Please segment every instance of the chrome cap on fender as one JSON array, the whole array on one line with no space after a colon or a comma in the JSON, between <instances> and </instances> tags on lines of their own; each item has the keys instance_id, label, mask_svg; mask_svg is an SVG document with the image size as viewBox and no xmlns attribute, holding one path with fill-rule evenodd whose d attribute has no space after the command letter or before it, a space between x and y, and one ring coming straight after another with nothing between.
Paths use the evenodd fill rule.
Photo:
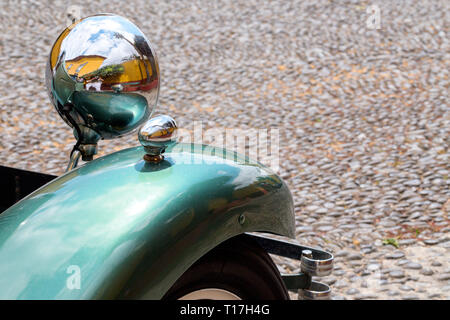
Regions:
<instances>
[{"instance_id":1,"label":"chrome cap on fender","mask_svg":"<svg viewBox=\"0 0 450 320\"><path fill-rule=\"evenodd\" d=\"M110 139L128 134L141 125L150 117L157 103L160 84L160 75L157 56L149 41L138 27L123 17L111 14L101 14L84 18L74 23L62 32L51 49L46 71L46 83L50 99L64 121L72 127L80 127L79 132L86 132L86 136L94 136L93 131L102 139Z\"/></svg>"},{"instance_id":2,"label":"chrome cap on fender","mask_svg":"<svg viewBox=\"0 0 450 320\"><path fill-rule=\"evenodd\" d=\"M140 142L144 148L146 154L143 159L148 162L160 162L163 158L162 154L168 146L176 142L178 126L172 117L165 115L160 115L149 120L143 125L139 131L138 136Z\"/></svg>"}]
</instances>

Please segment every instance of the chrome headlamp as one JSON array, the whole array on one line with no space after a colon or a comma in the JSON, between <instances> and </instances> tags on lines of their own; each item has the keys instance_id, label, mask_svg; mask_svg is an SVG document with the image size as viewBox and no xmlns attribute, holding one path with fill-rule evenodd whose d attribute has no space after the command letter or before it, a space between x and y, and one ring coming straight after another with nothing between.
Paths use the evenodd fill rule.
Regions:
<instances>
[{"instance_id":1,"label":"chrome headlamp","mask_svg":"<svg viewBox=\"0 0 450 320\"><path fill-rule=\"evenodd\" d=\"M145 122L151 115L157 103L160 84L160 76L157 56L148 39L133 23L122 17L110 14L100 14L81 19L64 30L55 42L50 52L46 73L46 83L50 99L60 115L74 130L75 135L81 145L85 145L84 150L91 153L89 145L95 145L99 139L112 139L132 132Z\"/></svg>"}]
</instances>

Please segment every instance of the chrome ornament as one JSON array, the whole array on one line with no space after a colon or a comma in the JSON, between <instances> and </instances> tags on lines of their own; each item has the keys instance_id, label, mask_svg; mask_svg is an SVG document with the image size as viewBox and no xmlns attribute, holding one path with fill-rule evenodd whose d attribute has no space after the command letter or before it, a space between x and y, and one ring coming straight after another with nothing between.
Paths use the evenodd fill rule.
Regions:
<instances>
[{"instance_id":1,"label":"chrome ornament","mask_svg":"<svg viewBox=\"0 0 450 320\"><path fill-rule=\"evenodd\" d=\"M156 163L162 161L164 157L161 155L168 146L176 142L177 134L177 125L175 121L172 117L165 115L161 115L147 121L141 128L139 131L138 136L140 142L144 148L146 154L143 159L147 161Z\"/></svg>"}]
</instances>

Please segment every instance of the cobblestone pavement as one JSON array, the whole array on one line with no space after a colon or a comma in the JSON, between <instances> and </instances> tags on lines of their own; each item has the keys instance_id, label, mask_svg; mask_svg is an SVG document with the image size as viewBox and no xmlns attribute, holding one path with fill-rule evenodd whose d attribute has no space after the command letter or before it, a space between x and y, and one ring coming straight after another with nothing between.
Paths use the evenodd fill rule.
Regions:
<instances>
[{"instance_id":1,"label":"cobblestone pavement","mask_svg":"<svg viewBox=\"0 0 450 320\"><path fill-rule=\"evenodd\" d=\"M252 128L280 127L280 173L290 186L294 197L297 223L297 241L331 250L336 256L335 272L323 280L333 285L334 299L450 299L449 174L450 110L448 102L450 59L449 44L450 2L445 0L389 1L337 1L327 0L301 1L135 1L56 1L50 6L48 1L4 1L0 1L0 128L0 164L57 174L61 174L74 141L70 131L52 108L44 89L44 69L49 48L65 24L64 13L68 5L80 5L84 15L107 11L123 15L135 22L156 46L160 61L162 84L158 112L172 114L181 126L190 127L194 120L202 119L205 127ZM114 141L100 142L101 155L138 143L134 135ZM380 6L381 29L368 29L366 7L373 4ZM279 269L294 272L298 266L290 261L277 259Z\"/></svg>"}]
</instances>

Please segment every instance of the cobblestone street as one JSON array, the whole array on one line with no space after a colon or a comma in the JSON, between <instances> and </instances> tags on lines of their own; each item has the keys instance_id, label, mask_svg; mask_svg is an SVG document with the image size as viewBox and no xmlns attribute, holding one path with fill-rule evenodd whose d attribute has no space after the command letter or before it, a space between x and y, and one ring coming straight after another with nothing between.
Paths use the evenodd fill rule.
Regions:
<instances>
[{"instance_id":1,"label":"cobblestone street","mask_svg":"<svg viewBox=\"0 0 450 320\"><path fill-rule=\"evenodd\" d=\"M191 129L194 121L202 120L204 128L280 128L280 175L288 183L294 198L298 242L332 251L336 258L334 274L320 280L332 285L333 299L450 299L450 151L449 71L450 67L450 0L399 1L340 1L326 0L304 1L162 1L113 0L89 2L71 1L21 1L1 0L0 8L0 165L62 175L75 140L69 127L61 120L48 99L44 81L44 72L50 46L66 25L65 11L69 5L80 5L83 16L104 12L122 15L138 25L157 49L161 74L160 98L155 114L171 114L181 127ZM139 144L137 134L114 140L100 141L99 156ZM368 29L366 7L373 4L380 7L380 29ZM275 257L279 269L285 272L298 271L298 263Z\"/></svg>"}]
</instances>

